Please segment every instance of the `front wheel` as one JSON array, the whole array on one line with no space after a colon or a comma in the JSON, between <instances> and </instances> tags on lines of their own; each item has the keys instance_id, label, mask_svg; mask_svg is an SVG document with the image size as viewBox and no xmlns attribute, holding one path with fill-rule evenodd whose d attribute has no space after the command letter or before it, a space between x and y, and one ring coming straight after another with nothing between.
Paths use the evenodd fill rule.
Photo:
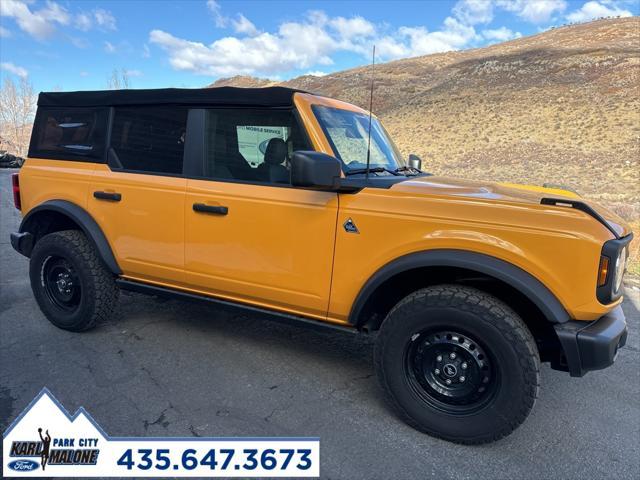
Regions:
<instances>
[{"instance_id":1,"label":"front wheel","mask_svg":"<svg viewBox=\"0 0 640 480\"><path fill-rule=\"evenodd\" d=\"M516 313L500 300L477 289L455 285L440 285L419 290L405 298L393 308L383 323L378 336L375 352L376 368L380 382L390 402L405 422L417 429L434 436L458 443L479 444L494 441L509 434L527 418L535 402L539 385L539 359L535 341L524 323Z\"/></svg>"}]
</instances>

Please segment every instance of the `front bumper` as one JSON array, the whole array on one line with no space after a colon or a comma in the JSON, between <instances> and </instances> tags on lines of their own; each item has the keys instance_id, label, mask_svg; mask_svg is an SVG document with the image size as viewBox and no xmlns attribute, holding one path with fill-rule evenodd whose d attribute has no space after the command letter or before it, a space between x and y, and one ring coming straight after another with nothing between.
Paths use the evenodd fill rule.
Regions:
<instances>
[{"instance_id":1,"label":"front bumper","mask_svg":"<svg viewBox=\"0 0 640 480\"><path fill-rule=\"evenodd\" d=\"M568 370L572 377L580 377L589 371L603 369L613 364L619 349L625 345L627 337L627 327L625 318L621 305L597 320L592 322L576 321L571 321L554 326L557 335L563 350L567 365L560 369Z\"/></svg>"}]
</instances>

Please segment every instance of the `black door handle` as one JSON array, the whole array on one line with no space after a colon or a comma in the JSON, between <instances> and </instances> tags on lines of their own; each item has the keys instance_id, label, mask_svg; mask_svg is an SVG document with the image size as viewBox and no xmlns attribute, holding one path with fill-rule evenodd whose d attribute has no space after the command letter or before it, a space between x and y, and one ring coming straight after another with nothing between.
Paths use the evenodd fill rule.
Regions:
<instances>
[{"instance_id":1,"label":"black door handle","mask_svg":"<svg viewBox=\"0 0 640 480\"><path fill-rule=\"evenodd\" d=\"M103 200L118 202L121 200L121 194L119 193L108 192L100 191L96 191L92 194L96 199Z\"/></svg>"},{"instance_id":2,"label":"black door handle","mask_svg":"<svg viewBox=\"0 0 640 480\"><path fill-rule=\"evenodd\" d=\"M208 205L201 203L193 203L193 210L196 212L213 214L220 215L228 215L228 207L224 206L214 206Z\"/></svg>"}]
</instances>

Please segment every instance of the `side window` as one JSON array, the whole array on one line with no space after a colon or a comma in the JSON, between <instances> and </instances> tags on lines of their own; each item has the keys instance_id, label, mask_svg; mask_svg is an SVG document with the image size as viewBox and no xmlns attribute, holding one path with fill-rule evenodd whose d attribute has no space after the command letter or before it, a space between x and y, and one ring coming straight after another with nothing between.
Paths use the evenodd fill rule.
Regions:
<instances>
[{"instance_id":1,"label":"side window","mask_svg":"<svg viewBox=\"0 0 640 480\"><path fill-rule=\"evenodd\" d=\"M181 174L183 169L184 146L186 134L187 109L183 107L129 107L125 108L115 108L115 114L113 122L110 147L114 151L109 154L110 162L126 170L172 174Z\"/></svg>"},{"instance_id":2,"label":"side window","mask_svg":"<svg viewBox=\"0 0 640 480\"><path fill-rule=\"evenodd\" d=\"M305 136L302 133L295 117L291 111L262 110L246 110L210 109L205 111L205 135L204 174L206 178L277 184L290 184L290 159L294 150L309 149Z\"/></svg>"},{"instance_id":3,"label":"side window","mask_svg":"<svg viewBox=\"0 0 640 480\"><path fill-rule=\"evenodd\" d=\"M68 108L39 108L35 119L30 146L29 156L55 159L99 162L103 161L107 124L108 108L88 108L70 107Z\"/></svg>"}]
</instances>

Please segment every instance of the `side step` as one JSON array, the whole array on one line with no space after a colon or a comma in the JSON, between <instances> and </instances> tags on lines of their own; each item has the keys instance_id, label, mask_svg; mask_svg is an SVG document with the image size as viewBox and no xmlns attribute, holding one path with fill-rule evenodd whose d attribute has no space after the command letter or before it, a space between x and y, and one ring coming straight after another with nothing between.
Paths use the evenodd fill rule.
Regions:
<instances>
[{"instance_id":1,"label":"side step","mask_svg":"<svg viewBox=\"0 0 640 480\"><path fill-rule=\"evenodd\" d=\"M357 329L343 326L299 316L225 300L210 296L186 292L166 287L157 286L121 278L117 278L116 283L121 289L145 294L190 301L203 302L216 305L227 311L236 312L249 312L254 315L263 317L266 319L288 324L305 326L316 329L323 330L328 329L351 333L360 333Z\"/></svg>"}]
</instances>

